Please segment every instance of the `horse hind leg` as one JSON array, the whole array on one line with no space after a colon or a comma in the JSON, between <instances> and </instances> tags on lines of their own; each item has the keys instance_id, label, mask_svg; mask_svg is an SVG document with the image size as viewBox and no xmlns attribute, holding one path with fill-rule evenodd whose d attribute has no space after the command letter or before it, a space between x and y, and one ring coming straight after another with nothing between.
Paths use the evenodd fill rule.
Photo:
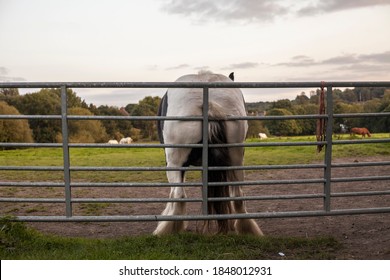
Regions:
<instances>
[{"instance_id":1,"label":"horse hind leg","mask_svg":"<svg viewBox=\"0 0 390 280\"><path fill-rule=\"evenodd\" d=\"M238 234L249 234L258 236L262 236L264 234L263 233L260 228L257 224L253 219L237 219L234 224L235 230ZM236 213L241 214L247 214L245 202L240 200L241 201L235 201L233 202L234 208ZM235 190L233 192L235 197L239 197L243 196L242 193L241 187L237 186L231 188Z\"/></svg>"},{"instance_id":2,"label":"horse hind leg","mask_svg":"<svg viewBox=\"0 0 390 280\"><path fill-rule=\"evenodd\" d=\"M237 219L234 224L235 230L238 234L249 234L262 237L263 233L257 223L252 219ZM241 200L232 200L234 211L239 214L245 214L247 213L245 201ZM240 186L231 186L231 197L243 197L243 192ZM244 176L242 170L236 170L235 172L238 180L242 181Z\"/></svg>"},{"instance_id":3,"label":"horse hind leg","mask_svg":"<svg viewBox=\"0 0 390 280\"><path fill-rule=\"evenodd\" d=\"M177 233L184 231L186 229L187 223L184 221L160 221L157 226L157 227L153 233L155 235L161 235ZM165 216L176 215L186 215L186 202L168 202L164 210L161 215ZM185 191L183 187L172 187L169 198L186 198Z\"/></svg>"},{"instance_id":4,"label":"horse hind leg","mask_svg":"<svg viewBox=\"0 0 390 280\"><path fill-rule=\"evenodd\" d=\"M160 221L157 226L157 227L153 233L155 235L160 235L176 233L186 230L187 222L183 221ZM188 156L191 150L183 149L167 149L167 167L182 167ZM162 214L163 216L180 215L186 215L186 202L168 202ZM167 171L167 176L169 183L180 183L184 182L184 172L180 171ZM176 187L171 187L170 198L177 199L186 198L186 194L184 188L180 186L174 186Z\"/></svg>"}]
</instances>

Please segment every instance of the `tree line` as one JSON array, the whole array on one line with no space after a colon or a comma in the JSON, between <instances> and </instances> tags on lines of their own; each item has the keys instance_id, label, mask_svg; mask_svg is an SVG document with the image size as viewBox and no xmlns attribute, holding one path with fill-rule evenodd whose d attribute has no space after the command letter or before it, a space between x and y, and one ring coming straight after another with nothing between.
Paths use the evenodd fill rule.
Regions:
<instances>
[{"instance_id":1,"label":"tree line","mask_svg":"<svg viewBox=\"0 0 390 280\"><path fill-rule=\"evenodd\" d=\"M119 140L124 137L131 137L135 140L157 140L156 121L138 121L126 120L68 120L69 132L69 141L75 143L104 143L111 139ZM61 115L61 96L60 89L42 89L36 92L20 95L18 89L0 89L0 114L15 115L19 114L30 115ZM61 119L16 119L8 120L0 119L0 142L30 142L53 143L62 142ZM353 113L367 113L390 112L390 89L382 88L355 88L342 90L334 89L332 93L334 101L334 114ZM88 104L83 100L71 89L67 89L68 115L129 116L156 116L161 98L148 96L141 100L136 104L129 104L120 108L113 106ZM246 104L249 115L268 115L272 116L285 115L297 115L318 114L319 90L310 92L309 97L304 91L293 100L284 99L273 102L258 102ZM316 130L316 120L308 119L298 120L257 120L249 121L248 137L257 137L259 132L277 136L300 135L314 135ZM366 127L372 132L389 132L390 126L390 117L375 118L339 118L335 120L334 128L336 133L340 133L340 123L349 127Z\"/></svg>"},{"instance_id":2,"label":"tree line","mask_svg":"<svg viewBox=\"0 0 390 280\"><path fill-rule=\"evenodd\" d=\"M334 114L362 113L373 113L390 112L390 89L382 88L355 88L346 90L335 89L332 91L333 99L333 110ZM262 114L270 116L297 115L314 115L319 113L319 104L320 90L309 92L309 97L304 91L293 100L284 99L273 102L259 102L247 104L248 115L260 115ZM257 137L259 132L277 136L306 135L314 135L316 132L316 119L297 119L295 120L283 120L249 121L248 137ZM375 133L384 132L390 132L390 117L361 117L357 118L335 118L334 125L334 133L342 133L342 125L347 128L358 127L367 127L370 131Z\"/></svg>"},{"instance_id":3,"label":"tree line","mask_svg":"<svg viewBox=\"0 0 390 280\"><path fill-rule=\"evenodd\" d=\"M125 120L72 120L68 120L69 136L70 143L104 143L111 139L119 140L125 137L130 137L136 141L141 139L146 140L157 140L156 124L154 122ZM61 115L61 90L53 88L51 89L42 89L36 92L20 95L18 89L0 89L0 114L15 115L21 114L26 115ZM54 143L62 141L61 120L57 119L48 119L24 119L0 120L0 142L29 142ZM67 89L67 93L68 115L79 115L90 116L94 115L105 116L156 116L160 99L159 97L146 97L137 104L130 104L120 108L113 106L88 104L83 100L71 89Z\"/></svg>"}]
</instances>

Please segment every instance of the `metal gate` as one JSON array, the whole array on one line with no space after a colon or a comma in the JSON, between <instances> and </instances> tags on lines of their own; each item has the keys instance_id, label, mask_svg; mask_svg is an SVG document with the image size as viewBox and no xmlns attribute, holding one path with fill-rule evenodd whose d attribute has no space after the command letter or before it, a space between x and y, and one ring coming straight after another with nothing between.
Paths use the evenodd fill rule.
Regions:
<instances>
[{"instance_id":1,"label":"metal gate","mask_svg":"<svg viewBox=\"0 0 390 280\"><path fill-rule=\"evenodd\" d=\"M221 82L199 83L185 82L163 83L135 83L131 82L115 83L90 82L84 83L0 83L0 88L61 88L61 115L0 115L0 120L17 119L41 119L60 120L62 125L62 143L0 143L0 147L29 148L57 147L63 150L63 166L13 166L0 163L0 171L63 171L63 182L0 180L0 188L47 187L58 187L64 190L64 198L30 198L0 197L0 203L56 203L65 205L63 215L16 216L16 220L45 222L56 221L111 221L151 221L174 220L192 220L258 218L297 217L384 213L390 213L390 200L382 207L370 207L347 209L332 209L332 200L339 197L386 196L390 195L390 189L375 190L355 192L332 192L332 184L344 182L355 182L390 181L390 175L357 176L353 178L336 177L332 176L332 170L339 168L374 166L390 166L390 161L345 163L332 163L332 146L337 145L389 143L390 138L353 140L334 140L332 137L334 118L353 118L390 117L390 113L333 114L333 94L326 94L326 114L304 115L228 117L228 120L256 120L321 119L326 121L326 135L324 140L316 141L284 142L257 142L253 143L217 145L208 143L208 102L203 102L203 116L181 117L137 116L83 116L67 115L67 88L203 88L203 99L208 101L209 89L220 88L320 88L325 86L327 93L332 93L332 88L357 87L390 87L390 82L307 82L285 83L229 83ZM72 187L92 187L96 188L109 187L134 188L155 187L168 187L173 185L166 182L156 183L123 183L107 182L103 183L79 182L72 179L72 171L165 171L169 168L152 166L146 167L86 167L71 165L69 150L73 148L97 148L102 147L127 148L201 147L207 156L207 148L222 146L232 147L243 146L248 148L259 147L315 146L324 144L325 150L324 162L319 163L280 165L255 165L240 167L208 167L207 158L203 156L203 163L201 167L176 168L175 170L196 170L201 172L201 182L189 182L175 185L201 187L202 196L198 198L171 199L167 198L85 198L81 199L72 197ZM204 139L202 144L183 144L179 145L159 144L134 144L115 146L104 144L80 144L68 143L68 120L144 120L149 121L166 120L197 120L203 122ZM249 196L238 198L207 198L207 187L219 184L207 182L208 171L216 168L223 169L234 168L248 170L274 170L317 169L322 170L321 178L278 180L257 180L231 183L232 186L237 185L261 186L297 184L301 185L314 183L323 185L323 192L314 194L288 194ZM177 201L202 203L202 210L200 214L181 216L144 215L86 216L74 215L72 207L75 203L161 203ZM310 199L322 199L322 209L297 211L262 211L245 214L213 215L207 213L207 202L220 200L273 201L277 200Z\"/></svg>"}]
</instances>

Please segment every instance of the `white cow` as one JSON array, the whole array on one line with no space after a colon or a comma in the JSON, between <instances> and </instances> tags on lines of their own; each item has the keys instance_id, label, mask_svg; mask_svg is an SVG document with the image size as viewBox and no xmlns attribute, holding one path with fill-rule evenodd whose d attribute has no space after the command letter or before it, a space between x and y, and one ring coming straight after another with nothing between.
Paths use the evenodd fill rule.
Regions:
<instances>
[{"instance_id":1,"label":"white cow","mask_svg":"<svg viewBox=\"0 0 390 280\"><path fill-rule=\"evenodd\" d=\"M260 133L258 134L260 139L267 139L268 138L266 134L264 133Z\"/></svg>"},{"instance_id":2,"label":"white cow","mask_svg":"<svg viewBox=\"0 0 390 280\"><path fill-rule=\"evenodd\" d=\"M122 138L119 143L122 144L131 144L133 141L134 140L130 137L125 137L127 138Z\"/></svg>"},{"instance_id":3,"label":"white cow","mask_svg":"<svg viewBox=\"0 0 390 280\"><path fill-rule=\"evenodd\" d=\"M118 141L116 140L110 140L109 139L108 144L118 144Z\"/></svg>"}]
</instances>

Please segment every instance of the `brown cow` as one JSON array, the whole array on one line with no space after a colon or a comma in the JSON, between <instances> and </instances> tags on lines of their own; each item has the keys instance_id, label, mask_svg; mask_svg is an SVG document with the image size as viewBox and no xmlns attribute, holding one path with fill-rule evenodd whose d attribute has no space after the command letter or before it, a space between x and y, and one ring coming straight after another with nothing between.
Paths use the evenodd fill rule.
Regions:
<instances>
[{"instance_id":1,"label":"brown cow","mask_svg":"<svg viewBox=\"0 0 390 280\"><path fill-rule=\"evenodd\" d=\"M371 137L371 135L368 129L363 127L364 128L353 127L355 128L351 128L350 132L351 136L355 134L363 135L362 136L362 138L366 136Z\"/></svg>"}]
</instances>

